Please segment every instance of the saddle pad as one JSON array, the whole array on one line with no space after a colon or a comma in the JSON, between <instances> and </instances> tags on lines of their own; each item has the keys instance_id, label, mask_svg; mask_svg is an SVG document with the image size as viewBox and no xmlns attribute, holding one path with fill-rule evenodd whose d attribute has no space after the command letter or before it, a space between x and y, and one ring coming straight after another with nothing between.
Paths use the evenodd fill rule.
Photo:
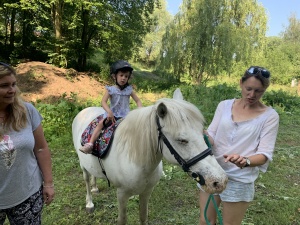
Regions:
<instances>
[{"instance_id":1,"label":"saddle pad","mask_svg":"<svg viewBox=\"0 0 300 225\"><path fill-rule=\"evenodd\" d=\"M123 120L123 118L120 118L113 124L107 127L104 127L100 135L96 141L93 146L92 154L97 157L102 158L104 158L108 151L111 144L113 140L114 132L117 127ZM83 145L89 141L95 128L100 121L103 120L103 114L97 117L91 121L91 122L84 131L81 137L81 145Z\"/></svg>"}]
</instances>

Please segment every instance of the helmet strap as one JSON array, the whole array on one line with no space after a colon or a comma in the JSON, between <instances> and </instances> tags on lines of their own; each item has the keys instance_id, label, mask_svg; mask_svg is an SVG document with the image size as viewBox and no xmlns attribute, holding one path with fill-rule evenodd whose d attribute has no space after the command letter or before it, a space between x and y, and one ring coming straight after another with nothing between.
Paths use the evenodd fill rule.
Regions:
<instances>
[{"instance_id":1,"label":"helmet strap","mask_svg":"<svg viewBox=\"0 0 300 225\"><path fill-rule=\"evenodd\" d=\"M129 85L128 82L124 85L123 86L119 85L116 81L116 85L120 88L120 90L126 89L125 88Z\"/></svg>"}]
</instances>

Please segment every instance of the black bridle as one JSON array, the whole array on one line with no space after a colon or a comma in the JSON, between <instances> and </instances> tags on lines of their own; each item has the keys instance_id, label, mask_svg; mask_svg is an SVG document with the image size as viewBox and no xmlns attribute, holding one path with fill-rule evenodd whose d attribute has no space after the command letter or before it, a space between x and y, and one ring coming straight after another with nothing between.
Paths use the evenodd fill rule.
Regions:
<instances>
[{"instance_id":1,"label":"black bridle","mask_svg":"<svg viewBox=\"0 0 300 225\"><path fill-rule=\"evenodd\" d=\"M175 158L185 172L191 172L189 168L196 163L210 155L214 155L212 154L212 150L210 147L205 150L191 159L187 161L184 160L176 151L165 136L162 131L162 128L160 124L158 115L156 115L156 117L157 129L159 133L158 136L158 143L162 139L165 144L168 148L171 154L174 155ZM204 185L205 183L203 176L194 172L193 171L192 176L192 177L198 181L201 185Z\"/></svg>"}]
</instances>

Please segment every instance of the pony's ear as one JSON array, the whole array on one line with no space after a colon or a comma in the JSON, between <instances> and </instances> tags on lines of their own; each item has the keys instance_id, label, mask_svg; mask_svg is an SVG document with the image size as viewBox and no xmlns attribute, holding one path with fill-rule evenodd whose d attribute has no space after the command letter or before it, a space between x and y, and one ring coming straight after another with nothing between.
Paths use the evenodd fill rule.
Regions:
<instances>
[{"instance_id":1,"label":"pony's ear","mask_svg":"<svg viewBox=\"0 0 300 225\"><path fill-rule=\"evenodd\" d=\"M166 105L164 103L160 103L157 108L157 113L160 118L164 118L166 115L168 110L167 109Z\"/></svg>"},{"instance_id":2,"label":"pony's ear","mask_svg":"<svg viewBox=\"0 0 300 225\"><path fill-rule=\"evenodd\" d=\"M183 100L183 96L179 88L178 88L174 91L173 95L173 99L182 100Z\"/></svg>"}]
</instances>

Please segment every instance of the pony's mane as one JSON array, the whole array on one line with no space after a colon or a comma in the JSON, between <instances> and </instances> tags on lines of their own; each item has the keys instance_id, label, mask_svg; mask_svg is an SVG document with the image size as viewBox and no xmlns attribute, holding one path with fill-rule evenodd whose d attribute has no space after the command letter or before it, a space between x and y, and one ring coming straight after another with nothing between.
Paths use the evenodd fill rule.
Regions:
<instances>
[{"instance_id":1,"label":"pony's mane","mask_svg":"<svg viewBox=\"0 0 300 225\"><path fill-rule=\"evenodd\" d=\"M137 163L145 165L149 160L152 161L156 160L158 148L158 134L156 121L155 117L157 113L157 108L160 103L165 104L168 110L167 114L164 119L160 119L161 126L163 127L162 132L166 131L172 135L181 128L183 124L187 125L196 132L202 133L204 121L203 116L197 107L186 101L163 98L157 101L154 105L133 110L127 115L123 122L119 125L119 129L117 129L118 135L117 150L129 149L128 153L131 160Z\"/></svg>"}]
</instances>

